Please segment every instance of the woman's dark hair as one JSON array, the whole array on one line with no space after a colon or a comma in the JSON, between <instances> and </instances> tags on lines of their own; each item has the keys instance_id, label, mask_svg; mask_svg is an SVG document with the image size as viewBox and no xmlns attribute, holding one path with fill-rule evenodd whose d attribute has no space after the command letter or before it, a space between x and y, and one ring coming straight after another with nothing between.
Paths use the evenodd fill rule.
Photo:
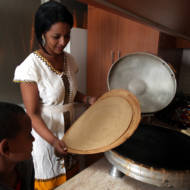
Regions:
<instances>
[{"instance_id":1,"label":"woman's dark hair","mask_svg":"<svg viewBox=\"0 0 190 190\"><path fill-rule=\"evenodd\" d=\"M35 18L35 31L36 37L39 43L42 45L42 34L43 34L49 30L52 25L58 22L64 22L70 25L71 29L73 26L73 17L72 15L62 3L60 3L53 1L48 1L48 2L41 4L36 13Z\"/></svg>"},{"instance_id":2,"label":"woman's dark hair","mask_svg":"<svg viewBox=\"0 0 190 190\"><path fill-rule=\"evenodd\" d=\"M26 114L23 108L15 104L4 102L0 102L0 141L5 138L12 138L16 137L16 136L21 129L19 124L18 117L19 114Z\"/></svg>"}]
</instances>

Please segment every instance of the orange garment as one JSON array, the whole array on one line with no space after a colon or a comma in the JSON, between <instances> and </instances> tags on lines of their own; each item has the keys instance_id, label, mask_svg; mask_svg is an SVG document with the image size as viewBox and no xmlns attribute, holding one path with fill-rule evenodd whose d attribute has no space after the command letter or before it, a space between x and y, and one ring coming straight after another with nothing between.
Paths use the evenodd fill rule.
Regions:
<instances>
[{"instance_id":1,"label":"orange garment","mask_svg":"<svg viewBox=\"0 0 190 190\"><path fill-rule=\"evenodd\" d=\"M46 180L35 180L35 184L34 187L35 185L35 190L52 190L62 184L66 181L66 175L62 175L57 177L56 177L52 179Z\"/></svg>"}]
</instances>

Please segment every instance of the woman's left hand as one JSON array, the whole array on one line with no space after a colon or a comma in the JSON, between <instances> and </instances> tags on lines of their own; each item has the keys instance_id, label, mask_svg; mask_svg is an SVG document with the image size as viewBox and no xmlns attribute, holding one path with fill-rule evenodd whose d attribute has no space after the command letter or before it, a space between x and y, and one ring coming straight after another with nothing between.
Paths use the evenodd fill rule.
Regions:
<instances>
[{"instance_id":1,"label":"woman's left hand","mask_svg":"<svg viewBox=\"0 0 190 190\"><path fill-rule=\"evenodd\" d=\"M98 97L85 95L79 91L78 90L75 98L76 103L77 102L84 103L84 104L89 106L90 105L94 104L96 102L97 98Z\"/></svg>"}]
</instances>

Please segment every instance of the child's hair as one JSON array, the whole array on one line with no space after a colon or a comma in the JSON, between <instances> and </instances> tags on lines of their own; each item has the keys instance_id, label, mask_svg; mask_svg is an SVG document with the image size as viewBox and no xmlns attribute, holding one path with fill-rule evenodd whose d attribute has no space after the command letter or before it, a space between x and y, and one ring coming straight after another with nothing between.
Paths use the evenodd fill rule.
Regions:
<instances>
[{"instance_id":1,"label":"child's hair","mask_svg":"<svg viewBox=\"0 0 190 190\"><path fill-rule=\"evenodd\" d=\"M22 114L26 114L23 108L15 104L6 102L0 102L0 142L3 139L8 138L12 138L16 137L21 128L20 127L18 119L18 115Z\"/></svg>"}]
</instances>

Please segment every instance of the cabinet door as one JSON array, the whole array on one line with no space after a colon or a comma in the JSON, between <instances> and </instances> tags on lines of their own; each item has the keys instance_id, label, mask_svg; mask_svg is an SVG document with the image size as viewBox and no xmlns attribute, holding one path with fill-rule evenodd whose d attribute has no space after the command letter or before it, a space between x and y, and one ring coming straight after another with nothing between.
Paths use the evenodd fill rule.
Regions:
<instances>
[{"instance_id":1,"label":"cabinet door","mask_svg":"<svg viewBox=\"0 0 190 190\"><path fill-rule=\"evenodd\" d=\"M156 30L144 25L122 17L119 17L118 38L118 50L120 55L123 56L129 53L138 52L146 52L150 53L157 54L158 50L159 36L159 31Z\"/></svg>"},{"instance_id":2,"label":"cabinet door","mask_svg":"<svg viewBox=\"0 0 190 190\"><path fill-rule=\"evenodd\" d=\"M98 96L102 94L107 91L107 76L109 69L114 62L120 57L132 52L137 52L142 51L157 54L158 50L159 32L149 27L143 25L122 17L94 7L89 6L88 13L88 36L87 69L87 94L92 95Z\"/></svg>"},{"instance_id":3,"label":"cabinet door","mask_svg":"<svg viewBox=\"0 0 190 190\"><path fill-rule=\"evenodd\" d=\"M107 82L106 84L107 74L109 69L111 65L114 60L115 59L114 54L116 47L117 39L118 17L118 16L110 13L101 9L96 8L89 6L88 11L88 39L87 62L87 93L90 95L100 96L102 94L107 91Z\"/></svg>"},{"instance_id":4,"label":"cabinet door","mask_svg":"<svg viewBox=\"0 0 190 190\"><path fill-rule=\"evenodd\" d=\"M176 41L176 47L179 48L188 48L189 50L190 46L190 39L189 41L181 38L177 38Z\"/></svg>"}]
</instances>

